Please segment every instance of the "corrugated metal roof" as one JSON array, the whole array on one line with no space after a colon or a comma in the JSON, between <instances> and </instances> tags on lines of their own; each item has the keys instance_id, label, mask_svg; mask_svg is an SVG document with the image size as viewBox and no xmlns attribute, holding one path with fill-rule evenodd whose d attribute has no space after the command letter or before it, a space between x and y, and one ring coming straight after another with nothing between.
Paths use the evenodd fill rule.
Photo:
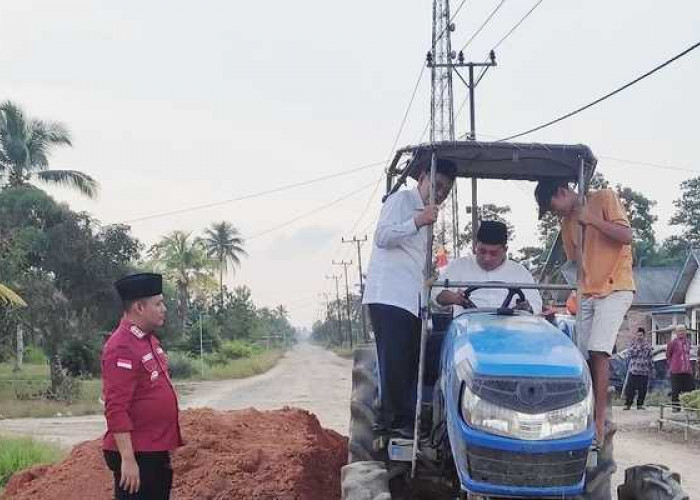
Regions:
<instances>
[{"instance_id":1,"label":"corrugated metal roof","mask_svg":"<svg viewBox=\"0 0 700 500\"><path fill-rule=\"evenodd\" d=\"M635 294L634 305L664 305L669 304L669 298L672 290L682 269L681 267L673 266L668 267L648 267L634 268L635 281L637 286L637 293ZM576 281L576 265L568 261L561 271L567 283L573 285Z\"/></svg>"}]
</instances>

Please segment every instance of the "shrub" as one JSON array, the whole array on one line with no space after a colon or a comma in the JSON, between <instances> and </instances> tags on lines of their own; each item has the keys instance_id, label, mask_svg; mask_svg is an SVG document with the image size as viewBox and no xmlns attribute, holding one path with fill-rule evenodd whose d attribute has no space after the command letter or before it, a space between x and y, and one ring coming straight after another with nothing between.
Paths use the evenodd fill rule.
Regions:
<instances>
[{"instance_id":1,"label":"shrub","mask_svg":"<svg viewBox=\"0 0 700 500\"><path fill-rule=\"evenodd\" d=\"M39 365L44 365L48 364L48 358L45 354L42 349L37 346L30 345L25 349L23 357L23 361L28 364Z\"/></svg>"},{"instance_id":2,"label":"shrub","mask_svg":"<svg viewBox=\"0 0 700 500\"><path fill-rule=\"evenodd\" d=\"M251 357L254 353L254 349L251 345L241 341L234 340L223 343L219 351L219 352L225 359L229 360L245 358Z\"/></svg>"},{"instance_id":3,"label":"shrub","mask_svg":"<svg viewBox=\"0 0 700 500\"><path fill-rule=\"evenodd\" d=\"M94 376L100 374L100 347L96 341L87 341L75 338L68 341L62 349L60 354L62 367L71 375L75 377L86 376Z\"/></svg>"},{"instance_id":4,"label":"shrub","mask_svg":"<svg viewBox=\"0 0 700 500\"><path fill-rule=\"evenodd\" d=\"M172 378L191 378L197 371L196 361L189 355L183 352L173 351L168 354L168 364L170 373Z\"/></svg>"}]
</instances>

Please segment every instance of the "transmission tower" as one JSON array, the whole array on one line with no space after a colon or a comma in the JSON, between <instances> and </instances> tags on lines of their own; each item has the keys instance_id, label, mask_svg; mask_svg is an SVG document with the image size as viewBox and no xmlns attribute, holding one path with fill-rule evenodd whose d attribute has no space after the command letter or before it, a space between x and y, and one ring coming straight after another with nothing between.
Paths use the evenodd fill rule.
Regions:
<instances>
[{"instance_id":1,"label":"transmission tower","mask_svg":"<svg viewBox=\"0 0 700 500\"><path fill-rule=\"evenodd\" d=\"M455 136L453 94L452 71L452 62L455 57L452 50L451 41L451 33L456 29L451 20L449 0L433 0L433 20L431 57L433 64L431 68L431 121L430 136L431 142L444 141L455 141ZM455 183L451 192L452 248L454 257L459 257L459 209L457 183Z\"/></svg>"}]
</instances>

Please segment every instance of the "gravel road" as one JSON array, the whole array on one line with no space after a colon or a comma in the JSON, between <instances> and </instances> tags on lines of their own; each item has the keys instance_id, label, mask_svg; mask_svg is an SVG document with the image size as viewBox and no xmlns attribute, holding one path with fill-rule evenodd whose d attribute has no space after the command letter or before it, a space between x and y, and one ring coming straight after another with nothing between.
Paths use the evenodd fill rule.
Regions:
<instances>
[{"instance_id":1,"label":"gravel road","mask_svg":"<svg viewBox=\"0 0 700 500\"><path fill-rule=\"evenodd\" d=\"M205 407L226 410L254 407L261 410L292 406L305 409L317 415L323 426L347 435L348 423L348 404L351 380L351 362L319 347L302 343L291 351L270 371L262 375L241 380L194 383L185 385L185 395L180 399L183 408ZM652 409L645 412L633 410L625 412L615 408L615 419L619 427L615 443L615 452L619 471L613 483L618 484L623 480L623 469L636 464L651 463L665 464L682 475L684 487L692 498L700 498L700 475L696 472L700 446L697 441L686 443L675 434L653 430L658 412ZM71 446L81 441L98 437L104 432L104 419L100 416L0 420L0 434L27 434L56 441L65 446Z\"/></svg>"}]
</instances>

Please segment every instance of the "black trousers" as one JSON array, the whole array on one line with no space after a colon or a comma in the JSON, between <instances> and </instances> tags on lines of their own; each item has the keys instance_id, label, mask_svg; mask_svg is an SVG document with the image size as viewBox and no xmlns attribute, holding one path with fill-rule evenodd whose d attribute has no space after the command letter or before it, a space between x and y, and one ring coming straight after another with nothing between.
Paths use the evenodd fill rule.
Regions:
<instances>
[{"instance_id":1,"label":"black trousers","mask_svg":"<svg viewBox=\"0 0 700 500\"><path fill-rule=\"evenodd\" d=\"M135 457L140 471L140 488L137 493L131 494L119 487L121 476L121 457L119 453L114 451L104 451L104 455L107 465L114 475L114 482L115 500L169 500L173 477L173 473L170 461L170 455L168 451L156 452L136 452Z\"/></svg>"},{"instance_id":2,"label":"black trousers","mask_svg":"<svg viewBox=\"0 0 700 500\"><path fill-rule=\"evenodd\" d=\"M626 396L626 406L630 407L634 401L635 393L637 396L637 407L643 406L647 394L648 380L648 376L644 375L640 375L630 374L628 378L625 392Z\"/></svg>"},{"instance_id":3,"label":"black trousers","mask_svg":"<svg viewBox=\"0 0 700 500\"><path fill-rule=\"evenodd\" d=\"M416 400L416 388L420 346L421 320L402 308L381 304L369 304L370 318L375 335L380 377L381 415L379 424L388 429L413 429Z\"/></svg>"},{"instance_id":4,"label":"black trousers","mask_svg":"<svg viewBox=\"0 0 700 500\"><path fill-rule=\"evenodd\" d=\"M679 405L679 395L683 393L693 391L695 387L693 375L689 373L684 373L680 374L671 374L671 398L674 405Z\"/></svg>"}]
</instances>

